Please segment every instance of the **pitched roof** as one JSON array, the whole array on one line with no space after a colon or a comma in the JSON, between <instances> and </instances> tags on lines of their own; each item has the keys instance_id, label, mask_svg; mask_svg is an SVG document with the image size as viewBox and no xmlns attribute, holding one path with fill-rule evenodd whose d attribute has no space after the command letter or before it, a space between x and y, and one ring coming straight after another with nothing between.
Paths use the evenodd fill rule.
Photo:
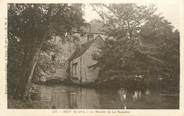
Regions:
<instances>
[{"instance_id":1,"label":"pitched roof","mask_svg":"<svg viewBox=\"0 0 184 116\"><path fill-rule=\"evenodd\" d=\"M92 43L94 43L98 38L99 40L99 36L101 40L102 39L103 40L101 36L99 34L96 38L81 45L82 46L77 47L75 51L68 60L69 61L70 61L79 57L82 55L88 50Z\"/></svg>"},{"instance_id":2,"label":"pitched roof","mask_svg":"<svg viewBox=\"0 0 184 116\"><path fill-rule=\"evenodd\" d=\"M79 57L89 48L94 41L94 40L90 41L89 41L83 44L79 47L77 47L75 51L68 60L70 61Z\"/></svg>"}]
</instances>

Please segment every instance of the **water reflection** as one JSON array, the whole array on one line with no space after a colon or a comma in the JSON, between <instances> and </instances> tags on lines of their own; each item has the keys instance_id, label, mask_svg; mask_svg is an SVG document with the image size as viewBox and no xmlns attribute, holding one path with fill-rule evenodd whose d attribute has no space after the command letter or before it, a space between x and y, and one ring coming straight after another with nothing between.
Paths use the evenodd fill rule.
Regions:
<instances>
[{"instance_id":1,"label":"water reflection","mask_svg":"<svg viewBox=\"0 0 184 116\"><path fill-rule=\"evenodd\" d=\"M127 91L125 89L121 88L122 89L118 90L118 95L120 96L120 100L122 105L122 108L125 109L127 108L126 101Z\"/></svg>"},{"instance_id":2,"label":"water reflection","mask_svg":"<svg viewBox=\"0 0 184 116\"><path fill-rule=\"evenodd\" d=\"M150 95L150 90L148 89L146 89L145 93L146 95Z\"/></svg>"},{"instance_id":3,"label":"water reflection","mask_svg":"<svg viewBox=\"0 0 184 116\"><path fill-rule=\"evenodd\" d=\"M72 87L59 85L60 86L42 86L44 85L40 86L39 87L40 92L38 97L34 98L33 102L34 104L38 104L38 108L49 108L56 109L54 108L61 109L127 109L134 108L132 109L153 108L174 108L178 105L176 101L179 100L175 97L176 98L169 98L161 96L159 92L150 91L149 89L144 90L127 90L123 88L118 90L97 90L89 88Z\"/></svg>"},{"instance_id":4,"label":"water reflection","mask_svg":"<svg viewBox=\"0 0 184 116\"><path fill-rule=\"evenodd\" d=\"M135 90L133 95L132 96L133 101L135 101L141 99L142 95L142 92L139 90Z\"/></svg>"}]
</instances>

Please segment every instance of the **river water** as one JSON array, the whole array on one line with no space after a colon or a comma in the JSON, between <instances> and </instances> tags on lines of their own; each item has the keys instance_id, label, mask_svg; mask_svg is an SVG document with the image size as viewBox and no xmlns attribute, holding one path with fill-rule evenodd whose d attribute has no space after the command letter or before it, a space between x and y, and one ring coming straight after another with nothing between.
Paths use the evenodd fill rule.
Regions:
<instances>
[{"instance_id":1,"label":"river water","mask_svg":"<svg viewBox=\"0 0 184 116\"><path fill-rule=\"evenodd\" d=\"M54 85L55 86L42 85L38 85L39 90L39 94L33 97L33 99L32 103L38 107L35 108L48 109L52 108L63 109L178 109L179 99L178 95L176 95L162 94L159 90L155 91L147 89L143 90L127 90L122 88L118 90L108 90L110 89L99 90L91 88L83 88L76 86Z\"/></svg>"}]
</instances>

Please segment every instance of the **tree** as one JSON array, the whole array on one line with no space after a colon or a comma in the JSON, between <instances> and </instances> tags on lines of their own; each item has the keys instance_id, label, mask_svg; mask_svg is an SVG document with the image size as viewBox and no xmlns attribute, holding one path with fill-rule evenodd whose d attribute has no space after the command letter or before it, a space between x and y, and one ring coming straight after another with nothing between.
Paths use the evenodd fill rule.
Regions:
<instances>
[{"instance_id":1,"label":"tree","mask_svg":"<svg viewBox=\"0 0 184 116\"><path fill-rule=\"evenodd\" d=\"M14 41L9 39L14 39L15 37L19 39L20 40L16 43L20 44L18 45L21 49L22 53L22 57L21 66L20 65L21 71L16 85L15 96L16 97L20 97L20 98L24 97L27 90L29 89L31 81L39 56L40 51L47 40L50 39L53 34L58 35L64 37L66 33L71 31L72 27L80 28L78 27L83 24L84 21L82 17L83 14L81 8L81 4L26 4L9 4L8 7L8 38L10 41ZM14 53L10 54L8 49L9 54L8 58L12 57L12 55L17 53ZM12 64L8 63L8 68L12 66Z\"/></svg>"},{"instance_id":2,"label":"tree","mask_svg":"<svg viewBox=\"0 0 184 116\"><path fill-rule=\"evenodd\" d=\"M162 73L169 73L169 74L178 78L179 76L179 32L178 30L174 30L174 28L169 21L168 21L162 17L157 15L153 15L155 16L150 17L149 22L148 22L143 26L140 34L142 38L142 40L146 42L147 43L154 43L157 47L157 51L155 55L154 53L154 56L164 61L165 61L164 68L165 68L165 72Z\"/></svg>"},{"instance_id":3,"label":"tree","mask_svg":"<svg viewBox=\"0 0 184 116\"><path fill-rule=\"evenodd\" d=\"M123 67L129 62L134 55L135 50L139 47L139 38L142 25L147 22L149 17L151 17L154 13L156 9L152 6L153 7L138 6L135 4L115 4L105 5L99 4L101 5L93 5L93 8L99 13L103 20L104 24L104 28L105 34L109 37L105 39L106 43L106 46L102 48L102 51L100 57L96 57L99 62L99 66L103 69L105 69L108 73L108 70L113 70L117 72L118 70L122 72ZM100 11L99 12L99 7L101 7L101 9L106 9L106 12Z\"/></svg>"},{"instance_id":4,"label":"tree","mask_svg":"<svg viewBox=\"0 0 184 116\"><path fill-rule=\"evenodd\" d=\"M167 67L178 67L176 68L169 68L178 72L179 64L179 35L177 31L175 33L173 30L173 26L163 17L155 13L156 9L154 6L149 7L143 6L139 6L135 4L112 4L108 5L98 4L96 5L92 5L95 11L101 15L102 19L103 24L104 22L104 33L108 36L105 41L105 45L101 49L100 55L93 56L98 61L98 65L101 69L101 73L100 77L104 77L106 79L115 75L115 77L122 78L124 74L130 74L134 71L138 74L142 72L146 72L147 68L151 71L160 69L162 66L163 70L167 70ZM144 44L149 44L147 46Z\"/></svg>"}]
</instances>

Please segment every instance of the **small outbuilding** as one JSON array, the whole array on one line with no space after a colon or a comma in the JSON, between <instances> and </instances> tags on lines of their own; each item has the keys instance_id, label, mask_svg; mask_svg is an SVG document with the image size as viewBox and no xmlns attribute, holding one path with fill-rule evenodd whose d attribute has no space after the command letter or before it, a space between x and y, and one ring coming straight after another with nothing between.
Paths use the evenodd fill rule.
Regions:
<instances>
[{"instance_id":1,"label":"small outbuilding","mask_svg":"<svg viewBox=\"0 0 184 116\"><path fill-rule=\"evenodd\" d=\"M97 63L97 61L93 59L94 54L98 54L96 53L100 52L100 48L104 43L104 41L101 35L100 34L95 37L91 37L95 39L90 39L85 43L79 46L71 56L68 60L69 64L68 65L68 71L70 80L74 83L79 84L87 84L95 82L95 81L98 77L99 73L99 69L98 67L94 67Z\"/></svg>"}]
</instances>

